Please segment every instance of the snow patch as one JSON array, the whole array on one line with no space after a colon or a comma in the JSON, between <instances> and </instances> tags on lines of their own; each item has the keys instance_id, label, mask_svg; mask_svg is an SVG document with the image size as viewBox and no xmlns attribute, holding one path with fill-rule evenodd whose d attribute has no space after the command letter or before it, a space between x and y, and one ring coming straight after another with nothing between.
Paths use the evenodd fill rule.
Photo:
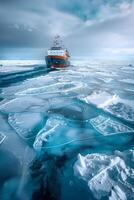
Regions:
<instances>
[{"instance_id":1,"label":"snow patch","mask_svg":"<svg viewBox=\"0 0 134 200\"><path fill-rule=\"evenodd\" d=\"M100 108L102 108L117 101L118 100L118 96L117 95L113 95L105 91L100 91L101 90L97 91L94 91L91 95L87 95L89 96L83 98L83 101L84 99L86 103L91 103L95 105Z\"/></svg>"}]
</instances>

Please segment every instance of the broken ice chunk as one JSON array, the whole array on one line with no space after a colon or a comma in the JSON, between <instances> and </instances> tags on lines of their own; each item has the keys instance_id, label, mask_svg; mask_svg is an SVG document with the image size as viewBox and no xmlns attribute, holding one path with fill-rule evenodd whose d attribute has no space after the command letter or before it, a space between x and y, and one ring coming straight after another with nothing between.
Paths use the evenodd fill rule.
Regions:
<instances>
[{"instance_id":1,"label":"broken ice chunk","mask_svg":"<svg viewBox=\"0 0 134 200\"><path fill-rule=\"evenodd\" d=\"M121 102L116 103L118 104L112 104L106 107L105 110L106 110L111 113L126 120L130 121L134 121L134 110L131 106Z\"/></svg>"},{"instance_id":2,"label":"broken ice chunk","mask_svg":"<svg viewBox=\"0 0 134 200\"><path fill-rule=\"evenodd\" d=\"M79 171L79 173L82 177L84 175L86 167L85 158L85 157L80 154L78 154L78 162L79 164L75 166L76 168L76 172Z\"/></svg>"},{"instance_id":3,"label":"broken ice chunk","mask_svg":"<svg viewBox=\"0 0 134 200\"><path fill-rule=\"evenodd\" d=\"M102 108L112 103L117 101L118 97L118 96L114 94L114 95L109 93L105 91L97 90L99 91L95 91L91 93L91 94L86 97L83 98L83 100L87 103L91 103L97 106L98 107Z\"/></svg>"},{"instance_id":4,"label":"broken ice chunk","mask_svg":"<svg viewBox=\"0 0 134 200\"><path fill-rule=\"evenodd\" d=\"M134 170L131 166L134 158L133 155L133 150L131 151L126 151L124 154L124 158L121 154L121 156L114 154L115 155L98 154L100 153L92 154L87 154L86 156L82 156L78 155L78 160L75 162L74 167L74 171L75 175L87 182L88 185L91 191L96 199L102 199L103 197L110 200L122 200L133 199L133 191L134 193L133 184ZM127 155L128 155L131 154L132 158L128 163L127 159ZM124 173L124 176L122 177L121 173ZM81 158L83 164L81 164ZM125 180L124 178L125 175Z\"/></svg>"},{"instance_id":5,"label":"broken ice chunk","mask_svg":"<svg viewBox=\"0 0 134 200\"><path fill-rule=\"evenodd\" d=\"M38 150L42 150L40 149L43 148L45 144L52 135L55 134L58 129L59 128L64 125L65 127L65 121L64 123L63 117L54 115L55 116L52 116L48 119L44 128L40 131L39 132L37 135L33 145L34 149Z\"/></svg>"},{"instance_id":6,"label":"broken ice chunk","mask_svg":"<svg viewBox=\"0 0 134 200\"><path fill-rule=\"evenodd\" d=\"M114 120L109 117L108 118L104 116L100 115L96 117L91 119L90 122L95 129L102 134L106 136L108 135L112 135L121 133L125 133L134 132L134 129L131 128L121 123Z\"/></svg>"}]
</instances>

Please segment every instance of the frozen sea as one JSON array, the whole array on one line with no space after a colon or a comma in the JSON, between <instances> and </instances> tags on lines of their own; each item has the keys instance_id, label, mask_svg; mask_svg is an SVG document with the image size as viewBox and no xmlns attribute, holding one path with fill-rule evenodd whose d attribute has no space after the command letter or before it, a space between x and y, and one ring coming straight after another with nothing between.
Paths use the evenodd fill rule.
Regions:
<instances>
[{"instance_id":1,"label":"frozen sea","mask_svg":"<svg viewBox=\"0 0 134 200\"><path fill-rule=\"evenodd\" d=\"M43 62L33 61L1 61L0 64L0 200L74 200L74 198L78 200L134 200L134 65L114 62L113 63L84 61L73 61L71 66L65 69L55 70L47 69Z\"/></svg>"}]
</instances>

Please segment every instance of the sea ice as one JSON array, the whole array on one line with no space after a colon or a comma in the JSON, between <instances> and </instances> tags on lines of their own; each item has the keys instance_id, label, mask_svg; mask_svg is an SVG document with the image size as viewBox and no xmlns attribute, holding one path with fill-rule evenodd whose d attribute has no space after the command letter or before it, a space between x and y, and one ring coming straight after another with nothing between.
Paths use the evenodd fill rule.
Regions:
<instances>
[{"instance_id":1,"label":"sea ice","mask_svg":"<svg viewBox=\"0 0 134 200\"><path fill-rule=\"evenodd\" d=\"M134 173L134 169L130 166L132 165L129 164L134 162L134 154L133 150L130 150L124 153L125 157L124 158L121 152L113 154L115 155L98 154L100 153L92 154L88 154L85 156L80 155L79 153L78 158L74 165L74 171L75 175L86 181L95 198L98 199L105 197L110 200L124 200L133 199L134 187L133 189ZM128 163L127 159L128 154L130 158L130 154L131 154L131 158Z\"/></svg>"},{"instance_id":2,"label":"sea ice","mask_svg":"<svg viewBox=\"0 0 134 200\"><path fill-rule=\"evenodd\" d=\"M0 144L2 144L6 137L4 134L0 132Z\"/></svg>"},{"instance_id":3,"label":"sea ice","mask_svg":"<svg viewBox=\"0 0 134 200\"><path fill-rule=\"evenodd\" d=\"M100 115L96 117L91 119L90 122L95 129L102 134L106 136L108 135L112 135L121 133L125 133L134 132L134 129L131 128L121 123L114 120L109 117L108 118L104 116Z\"/></svg>"},{"instance_id":4,"label":"sea ice","mask_svg":"<svg viewBox=\"0 0 134 200\"><path fill-rule=\"evenodd\" d=\"M87 103L91 103L97 106L98 107L102 108L112 103L117 101L118 97L117 95L113 95L105 91L97 90L99 91L95 91L91 93L91 94L86 97L83 98L83 100Z\"/></svg>"},{"instance_id":5,"label":"sea ice","mask_svg":"<svg viewBox=\"0 0 134 200\"><path fill-rule=\"evenodd\" d=\"M11 66L13 67L9 66L4 66L0 67L0 73L13 73L23 71L27 71L35 69L33 68L35 67L28 67L18 66L20 67L16 66Z\"/></svg>"},{"instance_id":6,"label":"sea ice","mask_svg":"<svg viewBox=\"0 0 134 200\"><path fill-rule=\"evenodd\" d=\"M107 77L100 77L98 78L106 83L108 83L112 81L114 79Z\"/></svg>"},{"instance_id":7,"label":"sea ice","mask_svg":"<svg viewBox=\"0 0 134 200\"><path fill-rule=\"evenodd\" d=\"M80 99L84 100L87 103L91 103L95 105L99 108L103 108L102 109L107 111L113 114L126 120L133 121L134 121L134 101L129 99L123 99L119 97L119 96L115 94L113 95L108 92L99 90L93 92L89 95L86 97Z\"/></svg>"},{"instance_id":8,"label":"sea ice","mask_svg":"<svg viewBox=\"0 0 134 200\"><path fill-rule=\"evenodd\" d=\"M21 66L25 67L31 65L37 65L45 63L40 60L0 60L0 64L2 64L4 66L9 66L10 67L10 71L12 71L12 68L11 67L17 66L19 70L20 66Z\"/></svg>"},{"instance_id":9,"label":"sea ice","mask_svg":"<svg viewBox=\"0 0 134 200\"><path fill-rule=\"evenodd\" d=\"M43 100L40 98L34 97L30 97L27 96L19 98L14 98L14 99L1 102L0 107L0 111L8 113L15 112L23 112L27 111L26 112L31 110L34 111L42 110L46 108L49 108L48 101Z\"/></svg>"},{"instance_id":10,"label":"sea ice","mask_svg":"<svg viewBox=\"0 0 134 200\"><path fill-rule=\"evenodd\" d=\"M124 83L133 84L134 84L134 79L121 79L120 81Z\"/></svg>"},{"instance_id":11,"label":"sea ice","mask_svg":"<svg viewBox=\"0 0 134 200\"><path fill-rule=\"evenodd\" d=\"M131 106L121 102L117 102L119 103L114 103L105 107L105 111L106 110L111 113L126 120L130 121L134 121L134 110Z\"/></svg>"},{"instance_id":12,"label":"sea ice","mask_svg":"<svg viewBox=\"0 0 134 200\"><path fill-rule=\"evenodd\" d=\"M40 131L39 132L37 135L35 140L33 146L35 150L42 150L40 149L46 146L44 146L45 144L52 135L56 133L56 130L57 132L60 127L61 129L61 126L65 126L66 125L62 116L56 115L52 116L47 120L47 121L43 129Z\"/></svg>"},{"instance_id":13,"label":"sea ice","mask_svg":"<svg viewBox=\"0 0 134 200\"><path fill-rule=\"evenodd\" d=\"M54 84L55 82L56 81L47 75L45 76L41 76L34 78L26 80L20 84L19 85L15 85L8 87L2 89L2 93L1 95L2 97L6 97L16 95L24 91L26 91L36 87L36 88L41 87L45 86L43 85L47 85L47 86L51 84Z\"/></svg>"},{"instance_id":14,"label":"sea ice","mask_svg":"<svg viewBox=\"0 0 134 200\"><path fill-rule=\"evenodd\" d=\"M65 82L61 83L63 82L60 83L60 82L52 84L45 86L33 88L30 88L28 89L17 93L17 95L38 95L47 94L51 93L49 94L56 93L65 93L69 92L74 91L80 88L84 88L82 87L85 85L80 82L73 81L69 82Z\"/></svg>"},{"instance_id":15,"label":"sea ice","mask_svg":"<svg viewBox=\"0 0 134 200\"><path fill-rule=\"evenodd\" d=\"M35 151L45 150L51 156L51 160L44 163L47 173L41 175L45 185L50 183L45 181L45 177L50 175L53 170L53 178L61 183L62 190L64 187L64 194L70 193L71 186L74 194L70 198L66 197L65 199L72 199L76 195L81 200L77 191L81 191L81 185L87 193L88 188L93 194L96 199L123 200L132 200L134 191L133 186L134 172L133 168L134 164L134 150L122 152L117 151L112 155L108 155L107 151L110 152L114 149L118 149L122 148L126 149L132 145L132 138L134 130L125 124L133 124L129 122L123 124L124 120L119 121L118 117L134 122L134 113L133 92L128 91L133 89L132 85L133 71L132 66L129 70L123 65L116 65L111 62L109 65L102 63L91 63L91 61L78 63L76 67L71 66L64 70L53 70L46 74L42 71L42 75L36 74L38 77L33 78L31 72L21 73L26 79L25 74L29 73L29 79L22 81L18 78L21 70L34 70L35 67L38 71L39 65L27 66L32 63L21 64L20 61L16 64L7 63L8 66L1 66L1 72L6 85L8 79L15 80L15 83L2 88L0 107L1 115L1 124L0 143L4 141L0 146L9 149L18 157L23 164L32 160L34 156ZM72 165L76 154L80 152L85 153L90 150L91 152L100 151L105 152L105 154L96 153L83 156L79 154L78 159L74 166L75 175L81 178L87 183L88 187L85 187L77 180L78 186L73 187L76 179L73 175ZM10 180L5 183L3 193L10 199L11 194L8 190L13 187L13 193L19 180ZM116 140L119 135L110 137L103 137L110 135L121 133L131 133L129 134L122 134L123 142L120 139L121 145L117 145ZM22 142L22 138L33 142L33 148L29 147L25 154L25 149L27 149L27 143ZM55 170L61 173L62 179L55 174ZM23 190L21 198L28 198ZM40 176L36 168L35 173ZM3 133L7 135L5 140ZM26 161L22 158L26 155ZM6 173L10 167L6 165L7 168ZM67 182L73 182L69 186ZM10 162L11 166L15 162ZM62 168L58 168L59 163ZM28 186L26 190L30 191ZM96 133L96 130L101 133ZM129 136L130 140L127 139ZM40 180L36 177L34 178ZM53 181L51 183L53 186Z\"/></svg>"},{"instance_id":16,"label":"sea ice","mask_svg":"<svg viewBox=\"0 0 134 200\"><path fill-rule=\"evenodd\" d=\"M89 95L85 97L82 97L81 100L83 100L87 103L90 103L95 105L99 108L103 108L102 109L111 113L126 120L130 121L134 121L134 104L132 100L127 99L123 99L118 96L118 95L110 93L106 91L105 91L97 90L99 91L94 91Z\"/></svg>"},{"instance_id":17,"label":"sea ice","mask_svg":"<svg viewBox=\"0 0 134 200\"><path fill-rule=\"evenodd\" d=\"M38 126L41 126L41 123L43 127L43 119L42 114L38 113L30 113L24 112L26 113L21 112L23 113L13 113L9 114L8 121L9 123L20 136L25 139L28 138L29 138L35 135L35 133L38 129L37 125Z\"/></svg>"}]
</instances>

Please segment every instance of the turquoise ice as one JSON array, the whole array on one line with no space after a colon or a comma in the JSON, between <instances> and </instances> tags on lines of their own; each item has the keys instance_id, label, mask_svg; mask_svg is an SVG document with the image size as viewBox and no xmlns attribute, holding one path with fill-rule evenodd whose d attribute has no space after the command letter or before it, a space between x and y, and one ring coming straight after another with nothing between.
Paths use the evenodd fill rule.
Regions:
<instances>
[{"instance_id":1,"label":"turquoise ice","mask_svg":"<svg viewBox=\"0 0 134 200\"><path fill-rule=\"evenodd\" d=\"M19 166L19 174L12 176L12 170L9 170L9 174L6 179L3 179L0 194L4 200L9 200L11 194L15 192L16 198L30 198L35 192L35 187L40 188L40 178L43 182L45 191L50 190L58 200L71 200L75 198L79 200L83 199L107 199L111 200L116 199L127 200L134 198L130 195L133 191L133 167L134 115L134 82L133 84L134 71L133 66L128 66L124 64L106 64L86 62L85 64L74 62L73 65L63 70L59 70L47 71L44 65L35 65L28 66L27 71L22 65L23 71L17 70L17 66L11 66L11 71L5 67L5 71L0 74L1 81L0 104L0 150L6 158L9 151L11 162L15 159ZM1 166L8 162L3 160Z\"/></svg>"}]
</instances>

